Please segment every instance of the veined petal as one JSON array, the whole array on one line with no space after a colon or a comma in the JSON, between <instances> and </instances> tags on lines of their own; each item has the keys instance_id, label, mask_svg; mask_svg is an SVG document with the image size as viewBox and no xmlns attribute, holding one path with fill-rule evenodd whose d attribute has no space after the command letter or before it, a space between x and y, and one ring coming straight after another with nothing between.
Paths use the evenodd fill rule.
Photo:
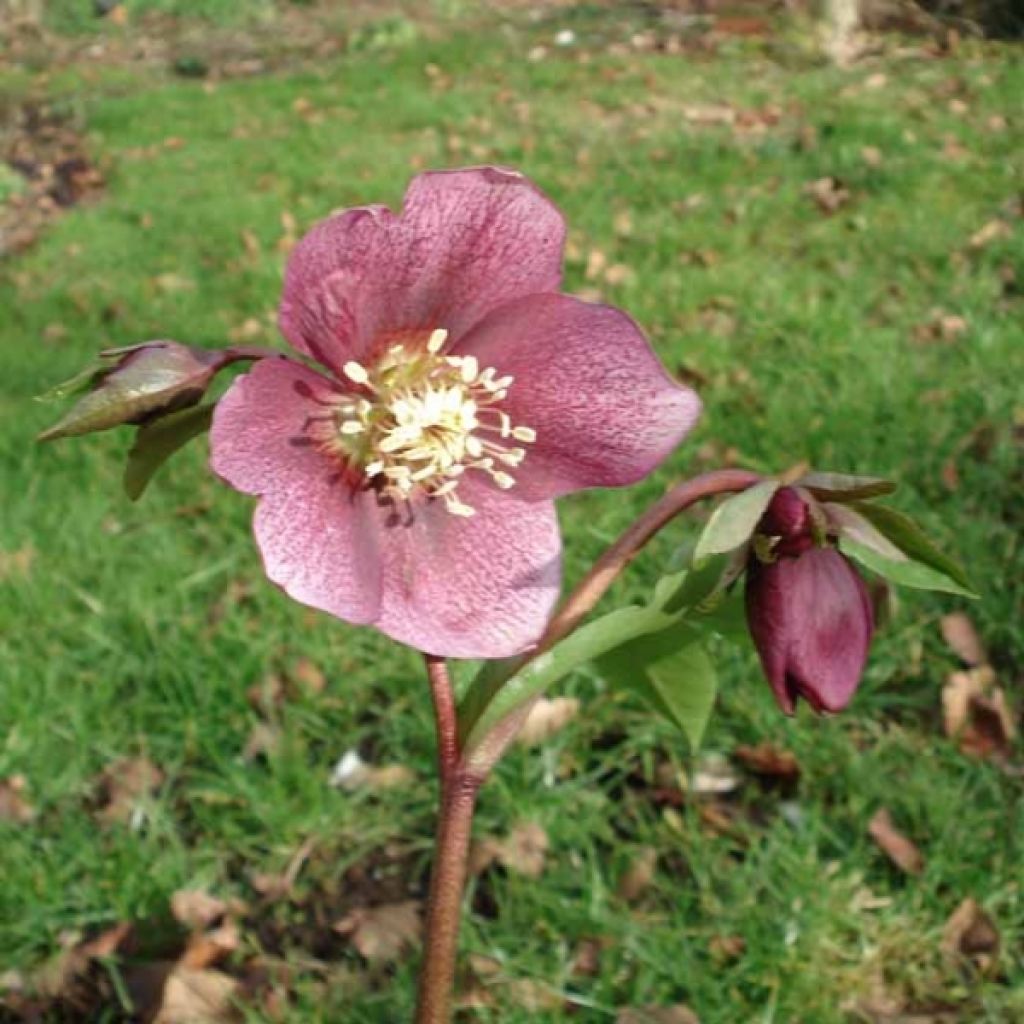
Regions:
<instances>
[{"instance_id":1,"label":"veined petal","mask_svg":"<svg viewBox=\"0 0 1024 1024\"><path fill-rule=\"evenodd\" d=\"M494 366L499 374L515 378L501 407L515 423L537 432L516 475L516 495L532 499L549 498L587 487L627 485L644 477L671 453L698 418L701 403L695 393L672 381L636 324L624 313L609 306L590 304L566 295L548 294L521 298L496 309L463 338L456 351L476 356L481 366Z\"/></svg>"},{"instance_id":2,"label":"veined petal","mask_svg":"<svg viewBox=\"0 0 1024 1024\"><path fill-rule=\"evenodd\" d=\"M254 531L268 577L296 600L356 623L372 623L380 609L380 572L375 527L376 509L371 495L354 488L343 462L324 448L323 442L333 428L326 404L336 393L331 383L318 374L287 359L262 359L245 375L238 377L216 407L211 433L211 468L233 487L261 498L254 517Z\"/></svg>"},{"instance_id":3,"label":"veined petal","mask_svg":"<svg viewBox=\"0 0 1024 1024\"><path fill-rule=\"evenodd\" d=\"M378 205L348 210L320 223L299 242L288 261L279 318L282 332L294 347L338 372L347 361L367 359L376 344L406 332L444 328L455 339L494 307L522 295L558 289L566 225L557 209L525 176L498 167L422 173L411 182L399 216Z\"/></svg>"},{"instance_id":4,"label":"veined petal","mask_svg":"<svg viewBox=\"0 0 1024 1024\"><path fill-rule=\"evenodd\" d=\"M526 648L538 638L546 624L559 591L561 545L553 502L519 502L483 483L466 478L459 485L459 498L475 509L473 517L453 516L440 500L419 505L409 519L381 527L379 538L383 571L382 609L376 624L383 632L408 645L434 655L462 658L495 658L508 656Z\"/></svg>"}]
</instances>

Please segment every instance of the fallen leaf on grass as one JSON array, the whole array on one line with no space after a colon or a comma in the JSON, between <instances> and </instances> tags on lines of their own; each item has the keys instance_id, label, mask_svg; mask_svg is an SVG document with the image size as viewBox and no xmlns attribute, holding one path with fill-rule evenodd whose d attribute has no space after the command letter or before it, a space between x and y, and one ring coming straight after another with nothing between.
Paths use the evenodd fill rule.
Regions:
<instances>
[{"instance_id":1,"label":"fallen leaf on grass","mask_svg":"<svg viewBox=\"0 0 1024 1024\"><path fill-rule=\"evenodd\" d=\"M917 846L896 828L888 811L883 808L877 811L868 824L868 834L896 866L906 873L915 875L920 874L924 866L924 858Z\"/></svg>"},{"instance_id":2,"label":"fallen leaf on grass","mask_svg":"<svg viewBox=\"0 0 1024 1024\"><path fill-rule=\"evenodd\" d=\"M517 737L517 742L524 747L532 747L542 743L563 729L578 713L581 704L577 698L565 697L548 698L540 697L533 705Z\"/></svg>"},{"instance_id":3,"label":"fallen leaf on grass","mask_svg":"<svg viewBox=\"0 0 1024 1024\"><path fill-rule=\"evenodd\" d=\"M323 692L327 684L326 676L317 664L308 657L301 657L294 663L289 674L291 678L307 696L316 696Z\"/></svg>"},{"instance_id":4,"label":"fallen leaf on grass","mask_svg":"<svg viewBox=\"0 0 1024 1024\"><path fill-rule=\"evenodd\" d=\"M742 780L736 770L727 757L719 753L707 752L699 757L694 773L686 782L687 791L698 796L723 795L734 791L742 784Z\"/></svg>"},{"instance_id":5,"label":"fallen leaf on grass","mask_svg":"<svg viewBox=\"0 0 1024 1024\"><path fill-rule=\"evenodd\" d=\"M914 341L923 345L936 342L952 343L956 341L969 330L968 321L960 315L948 313L940 309L933 309L927 321L917 325L913 328L912 335Z\"/></svg>"},{"instance_id":6,"label":"fallen leaf on grass","mask_svg":"<svg viewBox=\"0 0 1024 1024\"><path fill-rule=\"evenodd\" d=\"M150 963L125 973L125 984L141 1019L152 1024L229 1024L243 1019L238 1003L241 987L239 981L219 971L204 969L195 969L171 963Z\"/></svg>"},{"instance_id":7,"label":"fallen leaf on grass","mask_svg":"<svg viewBox=\"0 0 1024 1024\"><path fill-rule=\"evenodd\" d=\"M36 815L35 809L25 798L26 781L23 775L14 775L7 778L0 779L0 821L22 824L32 821Z\"/></svg>"},{"instance_id":8,"label":"fallen leaf on grass","mask_svg":"<svg viewBox=\"0 0 1024 1024\"><path fill-rule=\"evenodd\" d=\"M506 838L500 840L495 837L488 837L475 841L470 849L469 868L471 874L480 874L493 864L498 863L510 871L531 878L537 878L543 873L549 842L548 836L541 826L532 822L525 822L515 827Z\"/></svg>"},{"instance_id":9,"label":"fallen leaf on grass","mask_svg":"<svg viewBox=\"0 0 1024 1024\"><path fill-rule=\"evenodd\" d=\"M840 179L834 176L826 176L808 183L804 186L804 194L813 200L821 212L827 215L833 214L849 203L852 197L849 189Z\"/></svg>"},{"instance_id":10,"label":"fallen leaf on grass","mask_svg":"<svg viewBox=\"0 0 1024 1024\"><path fill-rule=\"evenodd\" d=\"M790 783L794 783L799 779L801 772L800 766L794 754L789 751L776 747L768 741L763 741L755 746L741 745L735 749L734 755L748 771L758 776Z\"/></svg>"},{"instance_id":11,"label":"fallen leaf on grass","mask_svg":"<svg viewBox=\"0 0 1024 1024\"><path fill-rule=\"evenodd\" d=\"M282 738L282 733L277 726L258 720L253 726L245 743L242 753L242 761L251 762L261 757L268 758L273 755L280 745Z\"/></svg>"},{"instance_id":12,"label":"fallen leaf on grass","mask_svg":"<svg viewBox=\"0 0 1024 1024\"><path fill-rule=\"evenodd\" d=\"M209 930L195 933L191 936L179 961L179 966L197 970L201 970L215 965L239 949L241 942L241 937L237 924L230 920L217 927Z\"/></svg>"},{"instance_id":13,"label":"fallen leaf on grass","mask_svg":"<svg viewBox=\"0 0 1024 1024\"><path fill-rule=\"evenodd\" d=\"M699 1019L691 1009L684 1005L680 1004L670 1007L650 1007L628 1008L620 1010L616 1017L615 1024L700 1024Z\"/></svg>"},{"instance_id":14,"label":"fallen leaf on grass","mask_svg":"<svg viewBox=\"0 0 1024 1024\"><path fill-rule=\"evenodd\" d=\"M988 659L979 636L969 616L962 612L954 612L941 617L940 626L943 638L952 651L968 666L978 666L986 664Z\"/></svg>"},{"instance_id":15,"label":"fallen leaf on grass","mask_svg":"<svg viewBox=\"0 0 1024 1024\"><path fill-rule=\"evenodd\" d=\"M99 800L98 818L105 823L128 823L135 827L139 824L144 803L164 782L164 773L146 757L120 758L108 766L101 775L98 782Z\"/></svg>"},{"instance_id":16,"label":"fallen leaf on grass","mask_svg":"<svg viewBox=\"0 0 1024 1024\"><path fill-rule=\"evenodd\" d=\"M331 772L330 785L351 792L359 790L378 791L409 786L416 778L411 769L401 764L394 764L375 766L362 760L357 750L348 750L339 760Z\"/></svg>"},{"instance_id":17,"label":"fallen leaf on grass","mask_svg":"<svg viewBox=\"0 0 1024 1024\"><path fill-rule=\"evenodd\" d=\"M353 910L333 926L333 930L342 935L346 936L359 953L368 961L396 961L405 953L418 945L423 931L420 901L404 901L399 903Z\"/></svg>"},{"instance_id":18,"label":"fallen leaf on grass","mask_svg":"<svg viewBox=\"0 0 1024 1024\"><path fill-rule=\"evenodd\" d=\"M538 1013L548 1010L559 1010L565 1007L566 999L547 984L536 979L523 978L510 980L502 986L504 1004L513 1006L531 1013Z\"/></svg>"},{"instance_id":19,"label":"fallen leaf on grass","mask_svg":"<svg viewBox=\"0 0 1024 1024\"><path fill-rule=\"evenodd\" d=\"M745 951L746 945L745 940L742 936L734 935L721 936L716 934L709 940L709 951L713 959L721 965L739 959Z\"/></svg>"},{"instance_id":20,"label":"fallen leaf on grass","mask_svg":"<svg viewBox=\"0 0 1024 1024\"><path fill-rule=\"evenodd\" d=\"M583 938L577 945L571 962L570 973L575 976L583 976L590 977L597 976L600 972L602 950L605 944L602 940L594 938Z\"/></svg>"},{"instance_id":21,"label":"fallen leaf on grass","mask_svg":"<svg viewBox=\"0 0 1024 1024\"><path fill-rule=\"evenodd\" d=\"M968 243L971 248L976 250L986 247L992 242L1010 237L1012 233L1011 227L1006 221L999 219L993 219L985 224L972 235Z\"/></svg>"},{"instance_id":22,"label":"fallen leaf on grass","mask_svg":"<svg viewBox=\"0 0 1024 1024\"><path fill-rule=\"evenodd\" d=\"M650 886L655 877L658 857L657 849L647 846L641 848L636 854L628 867L619 879L616 891L619 898L628 903L632 903L639 899Z\"/></svg>"},{"instance_id":23,"label":"fallen leaf on grass","mask_svg":"<svg viewBox=\"0 0 1024 1024\"><path fill-rule=\"evenodd\" d=\"M35 556L35 549L28 545L13 551L0 550L0 583L15 578L25 578L29 575Z\"/></svg>"},{"instance_id":24,"label":"fallen leaf on grass","mask_svg":"<svg viewBox=\"0 0 1024 1024\"><path fill-rule=\"evenodd\" d=\"M972 897L963 900L944 925L941 948L944 954L951 959L966 958L985 974L991 972L997 963L1000 940L1000 934L994 922Z\"/></svg>"},{"instance_id":25,"label":"fallen leaf on grass","mask_svg":"<svg viewBox=\"0 0 1024 1024\"><path fill-rule=\"evenodd\" d=\"M958 739L960 752L977 757L1006 756L1010 753L1016 734L1014 718L1002 689L995 685L995 674L991 666L983 665L975 668L952 673L942 691L945 731L947 736Z\"/></svg>"},{"instance_id":26,"label":"fallen leaf on grass","mask_svg":"<svg viewBox=\"0 0 1024 1024\"><path fill-rule=\"evenodd\" d=\"M193 929L207 928L227 913L229 907L226 901L213 896L204 890L192 889L180 889L173 894L170 901L171 913L180 924Z\"/></svg>"}]
</instances>

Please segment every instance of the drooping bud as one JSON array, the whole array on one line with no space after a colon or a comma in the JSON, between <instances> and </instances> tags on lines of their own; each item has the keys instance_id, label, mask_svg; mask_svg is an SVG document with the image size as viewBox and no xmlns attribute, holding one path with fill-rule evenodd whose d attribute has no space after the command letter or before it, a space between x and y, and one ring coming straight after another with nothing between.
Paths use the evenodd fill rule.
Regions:
<instances>
[{"instance_id":1,"label":"drooping bud","mask_svg":"<svg viewBox=\"0 0 1024 1024\"><path fill-rule=\"evenodd\" d=\"M39 435L39 440L45 441L103 430L125 424L141 424L153 418L197 404L202 398L216 372L239 357L231 349L209 350L187 346L171 341L155 341L127 348L110 350L101 354L103 364L87 378L86 386L91 388L59 422Z\"/></svg>"},{"instance_id":2,"label":"drooping bud","mask_svg":"<svg viewBox=\"0 0 1024 1024\"><path fill-rule=\"evenodd\" d=\"M792 715L798 698L803 697L817 711L837 712L848 704L861 678L874 628L874 618L868 589L850 562L833 545L817 546L814 535L812 510L796 490L784 487L777 492L758 527L758 534L770 541L770 546L754 544L748 564L745 595L748 626L766 675L781 709Z\"/></svg>"}]
</instances>

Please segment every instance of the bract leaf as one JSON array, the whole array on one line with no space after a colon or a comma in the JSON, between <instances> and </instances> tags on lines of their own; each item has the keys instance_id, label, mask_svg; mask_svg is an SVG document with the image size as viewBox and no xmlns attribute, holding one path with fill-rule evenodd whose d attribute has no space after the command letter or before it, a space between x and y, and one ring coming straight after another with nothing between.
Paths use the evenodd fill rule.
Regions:
<instances>
[{"instance_id":1,"label":"bract leaf","mask_svg":"<svg viewBox=\"0 0 1024 1024\"><path fill-rule=\"evenodd\" d=\"M839 537L839 548L841 552L894 583L919 589L946 592L973 598L978 596L975 592L947 574L921 562L911 560L895 561L885 558L872 548L846 537Z\"/></svg>"},{"instance_id":2,"label":"bract leaf","mask_svg":"<svg viewBox=\"0 0 1024 1024\"><path fill-rule=\"evenodd\" d=\"M486 665L471 684L459 708L459 730L464 752L468 756L494 725L573 670L636 637L656 631L674 622L676 618L663 614L658 608L630 606L609 613L579 628L551 649L532 660L517 673L508 678L508 662L502 672L501 665Z\"/></svg>"},{"instance_id":3,"label":"bract leaf","mask_svg":"<svg viewBox=\"0 0 1024 1024\"><path fill-rule=\"evenodd\" d=\"M733 551L748 541L776 491L783 485L777 479L763 480L744 491L730 497L716 507L698 541L694 554L694 565L698 566L708 557Z\"/></svg>"},{"instance_id":4,"label":"bract leaf","mask_svg":"<svg viewBox=\"0 0 1024 1024\"><path fill-rule=\"evenodd\" d=\"M805 474L794 482L793 486L803 488L820 500L845 501L859 500L889 494L896 490L897 484L882 478L822 472L811 472Z\"/></svg>"},{"instance_id":5,"label":"bract leaf","mask_svg":"<svg viewBox=\"0 0 1024 1024\"><path fill-rule=\"evenodd\" d=\"M647 701L660 713L684 732L693 750L698 748L711 713L717 692L717 680L713 665L704 645L700 632L683 623L674 623L656 633L646 634L619 646L598 660L598 670L612 683L636 693Z\"/></svg>"},{"instance_id":6,"label":"bract leaf","mask_svg":"<svg viewBox=\"0 0 1024 1024\"><path fill-rule=\"evenodd\" d=\"M912 561L929 567L959 585L959 589L951 592L963 593L969 596L977 596L964 570L953 560L937 548L914 520L902 513L883 505L855 501L851 506L871 523L875 528L897 547Z\"/></svg>"},{"instance_id":7,"label":"bract leaf","mask_svg":"<svg viewBox=\"0 0 1024 1024\"><path fill-rule=\"evenodd\" d=\"M125 490L131 500L137 500L145 490L153 476L163 463L190 440L208 430L210 426L215 406L211 404L183 409L152 421L139 429L134 443L129 453L123 480Z\"/></svg>"}]
</instances>

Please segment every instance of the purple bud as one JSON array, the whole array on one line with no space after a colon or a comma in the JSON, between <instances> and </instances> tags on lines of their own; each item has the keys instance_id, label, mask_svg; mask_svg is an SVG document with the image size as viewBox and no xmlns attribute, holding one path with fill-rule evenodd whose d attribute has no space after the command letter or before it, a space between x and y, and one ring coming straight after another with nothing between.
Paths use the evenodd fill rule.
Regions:
<instances>
[{"instance_id":1,"label":"purple bud","mask_svg":"<svg viewBox=\"0 0 1024 1024\"><path fill-rule=\"evenodd\" d=\"M874 627L872 605L866 586L849 561L832 547L811 547L792 557L783 556L767 564L752 556L748 567L745 593L748 625L765 673L783 712L793 714L798 697L804 697L817 712L842 710L852 698L864 669Z\"/></svg>"},{"instance_id":2,"label":"purple bud","mask_svg":"<svg viewBox=\"0 0 1024 1024\"><path fill-rule=\"evenodd\" d=\"M796 555L814 545L811 511L807 501L800 492L791 487L783 487L776 492L757 527L757 533L779 539L775 549L777 553L785 555Z\"/></svg>"},{"instance_id":3,"label":"purple bud","mask_svg":"<svg viewBox=\"0 0 1024 1024\"><path fill-rule=\"evenodd\" d=\"M57 424L40 435L41 441L98 431L125 424L136 424L196 404L204 395L215 373L234 358L229 350L209 350L194 348L170 341L157 341L101 354L107 362L91 379L91 388Z\"/></svg>"}]
</instances>

